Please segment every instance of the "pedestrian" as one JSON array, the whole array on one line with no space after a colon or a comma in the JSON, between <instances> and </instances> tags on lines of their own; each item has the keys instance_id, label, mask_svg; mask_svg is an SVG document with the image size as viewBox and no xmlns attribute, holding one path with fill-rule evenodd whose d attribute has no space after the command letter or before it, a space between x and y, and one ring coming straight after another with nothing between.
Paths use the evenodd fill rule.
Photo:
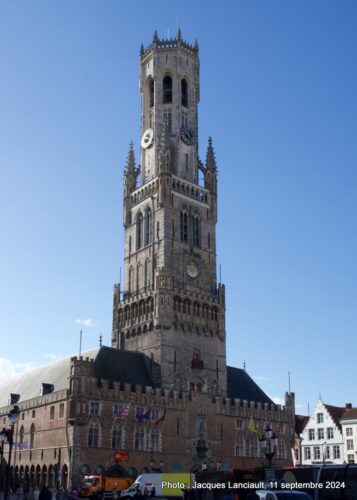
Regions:
<instances>
[{"instance_id":1,"label":"pedestrian","mask_svg":"<svg viewBox=\"0 0 357 500\"><path fill-rule=\"evenodd\" d=\"M58 490L58 500L65 500L65 492L63 486L61 485Z\"/></svg>"},{"instance_id":2,"label":"pedestrian","mask_svg":"<svg viewBox=\"0 0 357 500\"><path fill-rule=\"evenodd\" d=\"M152 498L156 496L156 490L154 485L152 485L152 488L150 493L150 497L152 497Z\"/></svg>"},{"instance_id":3,"label":"pedestrian","mask_svg":"<svg viewBox=\"0 0 357 500\"><path fill-rule=\"evenodd\" d=\"M33 491L33 500L39 500L40 492L40 491L37 485L36 485Z\"/></svg>"},{"instance_id":4,"label":"pedestrian","mask_svg":"<svg viewBox=\"0 0 357 500\"><path fill-rule=\"evenodd\" d=\"M72 489L71 500L77 500L78 498L78 492L76 488L74 488Z\"/></svg>"},{"instance_id":5,"label":"pedestrian","mask_svg":"<svg viewBox=\"0 0 357 500\"><path fill-rule=\"evenodd\" d=\"M57 500L57 490L54 486L51 490L51 500Z\"/></svg>"}]
</instances>

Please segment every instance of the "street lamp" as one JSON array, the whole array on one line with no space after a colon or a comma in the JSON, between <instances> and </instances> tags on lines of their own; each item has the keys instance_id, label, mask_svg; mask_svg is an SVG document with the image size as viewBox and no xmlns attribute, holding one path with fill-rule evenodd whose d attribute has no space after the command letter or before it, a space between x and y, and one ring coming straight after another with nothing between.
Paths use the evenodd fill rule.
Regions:
<instances>
[{"instance_id":1,"label":"street lamp","mask_svg":"<svg viewBox=\"0 0 357 500\"><path fill-rule=\"evenodd\" d=\"M8 415L10 423L10 429L3 429L2 433L6 438L9 445L9 455L6 472L5 486L4 495L4 500L8 500L9 490L10 470L11 462L11 458L13 443L14 428L19 416L20 412L19 407L15 405Z\"/></svg>"},{"instance_id":2,"label":"street lamp","mask_svg":"<svg viewBox=\"0 0 357 500\"><path fill-rule=\"evenodd\" d=\"M273 458L275 454L276 447L278 442L277 436L273 432L270 426L270 424L266 424L264 428L264 432L261 438L259 439L261 447L264 451L265 456L268 461L269 467L271 467Z\"/></svg>"}]
</instances>

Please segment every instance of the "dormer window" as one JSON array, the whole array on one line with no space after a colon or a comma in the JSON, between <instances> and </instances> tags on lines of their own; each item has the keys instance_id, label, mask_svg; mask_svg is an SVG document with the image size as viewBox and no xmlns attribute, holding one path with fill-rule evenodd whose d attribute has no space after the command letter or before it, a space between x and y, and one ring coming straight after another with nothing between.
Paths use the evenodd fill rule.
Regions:
<instances>
[{"instance_id":1,"label":"dormer window","mask_svg":"<svg viewBox=\"0 0 357 500\"><path fill-rule=\"evenodd\" d=\"M168 75L164 77L163 82L163 104L168 104L172 103L172 80L171 76Z\"/></svg>"}]
</instances>

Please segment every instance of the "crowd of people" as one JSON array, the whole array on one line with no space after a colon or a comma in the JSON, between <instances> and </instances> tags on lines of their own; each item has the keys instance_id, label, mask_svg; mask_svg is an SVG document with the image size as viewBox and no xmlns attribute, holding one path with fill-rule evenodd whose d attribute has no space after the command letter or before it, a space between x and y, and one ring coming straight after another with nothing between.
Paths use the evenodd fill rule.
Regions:
<instances>
[{"instance_id":1,"label":"crowd of people","mask_svg":"<svg viewBox=\"0 0 357 500\"><path fill-rule=\"evenodd\" d=\"M21 484L16 491L12 492L12 499L15 495L16 500L78 500L78 491L74 488L67 490L62 486L57 487L48 487L44 485L40 488L38 486L32 487L27 487Z\"/></svg>"}]
</instances>

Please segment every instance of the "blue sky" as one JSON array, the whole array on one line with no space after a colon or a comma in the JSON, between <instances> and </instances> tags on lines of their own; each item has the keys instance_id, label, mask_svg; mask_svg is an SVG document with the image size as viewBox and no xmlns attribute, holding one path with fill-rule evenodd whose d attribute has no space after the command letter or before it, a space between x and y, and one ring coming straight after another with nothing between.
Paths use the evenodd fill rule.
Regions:
<instances>
[{"instance_id":1,"label":"blue sky","mask_svg":"<svg viewBox=\"0 0 357 500\"><path fill-rule=\"evenodd\" d=\"M245 360L248 371L269 395L281 398L288 386L288 370L300 413L320 397L329 404L356 403L355 374L357 302L356 89L357 4L352 1L224 1L220 2L114 1L1 1L0 10L0 379L78 350L79 330L83 328L83 349L97 345L100 331L106 344L110 341L113 284L118 281L122 258L122 174L130 140L134 140L137 156L140 132L139 44L149 45L155 28L161 37L174 36L179 25L186 41L200 40L201 100L199 108L200 152L204 159L208 136L212 134L219 168L218 258L227 290L227 351L229 364L241 367Z\"/></svg>"}]
</instances>

